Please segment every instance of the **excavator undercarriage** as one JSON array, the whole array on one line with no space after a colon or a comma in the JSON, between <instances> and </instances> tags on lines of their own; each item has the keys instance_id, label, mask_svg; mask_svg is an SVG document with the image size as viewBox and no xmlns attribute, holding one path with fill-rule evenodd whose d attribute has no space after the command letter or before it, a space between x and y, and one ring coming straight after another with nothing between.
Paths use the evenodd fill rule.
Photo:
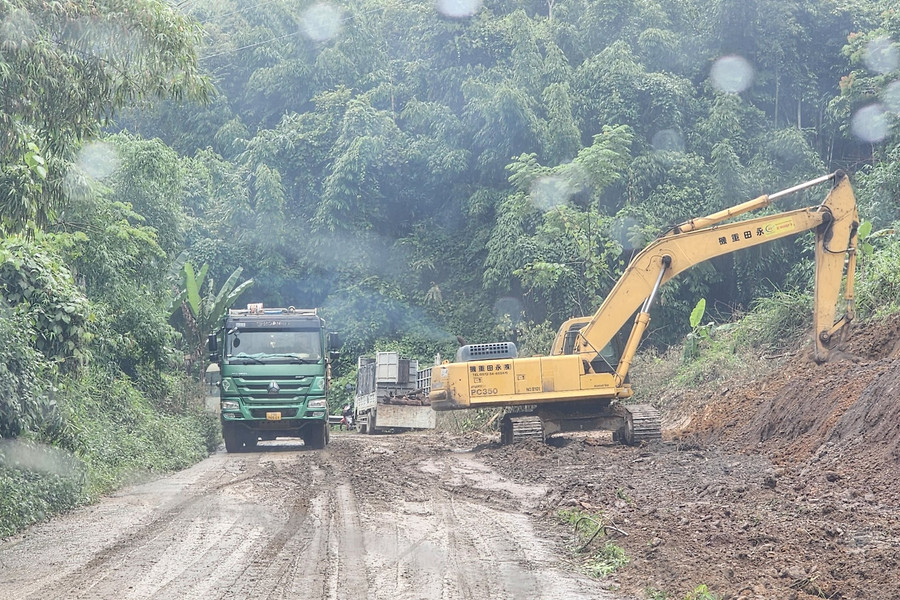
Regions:
<instances>
[{"instance_id":1,"label":"excavator undercarriage","mask_svg":"<svg viewBox=\"0 0 900 600\"><path fill-rule=\"evenodd\" d=\"M613 432L613 440L629 445L638 445L661 440L661 424L659 411L650 404L624 404L599 398L596 402L586 403L561 403L551 406L540 406L527 412L511 412L505 415L500 424L501 444L507 444L525 440L547 441L550 436L556 433L605 430Z\"/></svg>"}]
</instances>

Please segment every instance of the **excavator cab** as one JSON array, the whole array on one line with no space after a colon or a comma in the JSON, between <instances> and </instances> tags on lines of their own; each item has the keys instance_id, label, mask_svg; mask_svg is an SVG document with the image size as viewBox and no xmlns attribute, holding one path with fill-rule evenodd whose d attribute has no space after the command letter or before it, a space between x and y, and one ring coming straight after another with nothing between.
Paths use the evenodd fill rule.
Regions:
<instances>
[{"instance_id":1,"label":"excavator cab","mask_svg":"<svg viewBox=\"0 0 900 600\"><path fill-rule=\"evenodd\" d=\"M621 355L622 347L621 335L617 335L599 352L595 356L591 361L583 360L584 368L584 373L615 373ZM562 354L570 355L579 353L578 348L580 331L589 321L577 321L572 323L565 332L562 345Z\"/></svg>"}]
</instances>

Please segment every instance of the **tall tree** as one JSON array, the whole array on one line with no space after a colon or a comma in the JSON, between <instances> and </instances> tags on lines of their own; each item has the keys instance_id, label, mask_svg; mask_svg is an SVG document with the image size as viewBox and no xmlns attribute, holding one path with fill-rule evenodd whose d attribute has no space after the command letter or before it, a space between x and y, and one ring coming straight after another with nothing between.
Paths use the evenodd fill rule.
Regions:
<instances>
[{"instance_id":1,"label":"tall tree","mask_svg":"<svg viewBox=\"0 0 900 600\"><path fill-rule=\"evenodd\" d=\"M87 0L82 2L50 3L39 0L3 0L0 4L0 21L3 25L0 64L0 223L5 231L21 231L30 220L41 226L46 225L66 199L65 185L68 163L78 142L98 132L100 125L122 108L151 97L204 97L209 86L199 71L196 52L200 31L196 25L161 0Z\"/></svg>"}]
</instances>

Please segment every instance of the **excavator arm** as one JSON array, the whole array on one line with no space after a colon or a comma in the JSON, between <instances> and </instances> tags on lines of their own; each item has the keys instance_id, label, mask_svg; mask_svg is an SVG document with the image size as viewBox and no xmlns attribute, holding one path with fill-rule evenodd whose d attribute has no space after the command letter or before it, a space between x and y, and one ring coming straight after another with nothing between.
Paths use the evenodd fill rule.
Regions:
<instances>
[{"instance_id":1,"label":"excavator arm","mask_svg":"<svg viewBox=\"0 0 900 600\"><path fill-rule=\"evenodd\" d=\"M853 290L856 256L855 252L859 219L853 192L846 174L837 172L772 195L766 195L707 217L692 220L674 228L641 251L632 261L594 316L571 319L561 326L550 353L565 354L565 336L575 337L570 352L581 354L586 364L594 364L601 352L635 312L640 308L616 369L619 380L624 380L641 338L648 325L650 304L660 286L688 268L712 258L810 230L816 229L815 260L815 308L814 312L815 356L817 361L826 361L835 334L853 317ZM831 191L820 205L727 224L720 222L766 206L780 197L828 181L834 182ZM845 314L835 323L835 307L847 262L845 294L847 306Z\"/></svg>"}]
</instances>

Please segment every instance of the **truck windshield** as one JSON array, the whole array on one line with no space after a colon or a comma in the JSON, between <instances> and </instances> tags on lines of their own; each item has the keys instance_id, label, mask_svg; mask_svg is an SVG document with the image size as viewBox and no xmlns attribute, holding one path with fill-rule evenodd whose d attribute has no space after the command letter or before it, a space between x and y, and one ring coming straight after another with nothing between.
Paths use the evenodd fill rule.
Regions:
<instances>
[{"instance_id":1,"label":"truck windshield","mask_svg":"<svg viewBox=\"0 0 900 600\"><path fill-rule=\"evenodd\" d=\"M284 331L241 329L226 332L226 357L229 362L270 363L285 362L319 362L322 358L322 348L320 332L316 330L300 330Z\"/></svg>"}]
</instances>

